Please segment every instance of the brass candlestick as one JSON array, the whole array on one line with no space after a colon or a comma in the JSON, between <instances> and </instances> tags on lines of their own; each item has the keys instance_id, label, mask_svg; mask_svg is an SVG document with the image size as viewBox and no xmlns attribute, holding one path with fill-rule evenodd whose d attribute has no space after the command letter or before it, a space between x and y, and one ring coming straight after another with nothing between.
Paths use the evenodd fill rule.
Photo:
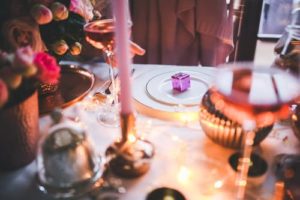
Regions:
<instances>
[{"instance_id":1,"label":"brass candlestick","mask_svg":"<svg viewBox=\"0 0 300 200\"><path fill-rule=\"evenodd\" d=\"M108 165L113 172L117 175L121 177L128 178L133 178L138 177L146 173L149 169L151 160L154 155L154 146L148 141L140 139L136 136L135 117L136 116L132 113L128 114L120 114L121 126L121 131L122 135L121 140L113 143L106 151L106 155L109 161Z\"/></svg>"}]
</instances>

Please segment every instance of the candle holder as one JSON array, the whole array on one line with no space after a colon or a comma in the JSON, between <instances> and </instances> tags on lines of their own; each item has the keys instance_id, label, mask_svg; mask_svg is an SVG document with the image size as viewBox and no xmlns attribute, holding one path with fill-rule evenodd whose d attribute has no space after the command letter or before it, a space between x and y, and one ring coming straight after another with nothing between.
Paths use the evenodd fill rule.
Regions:
<instances>
[{"instance_id":1,"label":"candle holder","mask_svg":"<svg viewBox=\"0 0 300 200\"><path fill-rule=\"evenodd\" d=\"M248 175L247 180L248 178L248 183L253 187L259 186L265 181L267 173L268 167L268 165L265 159L259 155L255 153L252 153L251 156L251 164L249 168ZM234 153L230 156L228 161L229 163L231 168L236 172L238 172L238 164L242 158L242 154L239 152L235 152L237 153Z\"/></svg>"},{"instance_id":2,"label":"candle holder","mask_svg":"<svg viewBox=\"0 0 300 200\"><path fill-rule=\"evenodd\" d=\"M167 187L160 187L162 188L157 188L152 191L147 195L146 200L186 200L185 196L179 191L175 189Z\"/></svg>"},{"instance_id":3,"label":"candle holder","mask_svg":"<svg viewBox=\"0 0 300 200\"><path fill-rule=\"evenodd\" d=\"M106 152L106 155L108 159L108 165L112 172L121 177L128 178L133 178L138 177L144 174L149 170L151 161L154 155L154 146L149 141L141 139L136 137L135 118L135 114L129 113L131 114L120 114L122 136L120 141L117 141L110 145Z\"/></svg>"}]
</instances>

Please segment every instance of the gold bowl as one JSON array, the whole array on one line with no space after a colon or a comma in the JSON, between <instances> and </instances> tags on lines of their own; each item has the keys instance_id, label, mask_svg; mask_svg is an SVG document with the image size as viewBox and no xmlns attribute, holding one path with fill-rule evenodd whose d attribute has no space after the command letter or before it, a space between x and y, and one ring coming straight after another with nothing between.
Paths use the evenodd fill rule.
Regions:
<instances>
[{"instance_id":1,"label":"gold bowl","mask_svg":"<svg viewBox=\"0 0 300 200\"><path fill-rule=\"evenodd\" d=\"M199 117L200 124L205 134L214 142L224 147L236 149L241 149L244 139L244 133L241 124L238 123L230 119L217 109L210 99L211 92L212 91L208 90L203 97L202 101L200 106ZM265 139L272 129L273 125L264 127L260 127L255 131L256 135L254 139L254 145L258 145L262 141Z\"/></svg>"}]
</instances>

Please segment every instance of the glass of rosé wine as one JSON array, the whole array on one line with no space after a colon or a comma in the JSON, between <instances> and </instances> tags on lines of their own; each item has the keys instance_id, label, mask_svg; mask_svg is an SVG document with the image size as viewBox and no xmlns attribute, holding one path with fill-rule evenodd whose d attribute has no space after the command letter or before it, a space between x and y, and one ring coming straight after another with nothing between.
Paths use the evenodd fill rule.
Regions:
<instances>
[{"instance_id":1,"label":"glass of ros\u00e9 wine","mask_svg":"<svg viewBox=\"0 0 300 200\"><path fill-rule=\"evenodd\" d=\"M279 69L257 66L252 63L231 63L219 68L214 86L210 89L212 93L211 99L214 104L224 115L242 125L244 131L242 155L239 159L237 169L237 174L235 184L237 188L236 199L241 200L245 198L248 172L251 164L251 156L255 133L256 128L272 125L275 122L282 119L288 118L290 111L290 105L296 101L300 95L300 85L298 77Z\"/></svg>"},{"instance_id":2,"label":"glass of ros\u00e9 wine","mask_svg":"<svg viewBox=\"0 0 300 200\"><path fill-rule=\"evenodd\" d=\"M101 124L113 127L119 127L119 106L118 93L119 89L114 72L113 66L115 61L114 57L115 41L114 36L115 38L115 24L114 19L98 19L92 21L88 23L84 26L84 31L86 36L86 40L94 47L102 50L105 54L106 60L108 64L109 68L110 87L106 90L104 95L106 96L104 105L101 110L98 116L98 120ZM129 28L131 27L131 23L128 23Z\"/></svg>"}]
</instances>

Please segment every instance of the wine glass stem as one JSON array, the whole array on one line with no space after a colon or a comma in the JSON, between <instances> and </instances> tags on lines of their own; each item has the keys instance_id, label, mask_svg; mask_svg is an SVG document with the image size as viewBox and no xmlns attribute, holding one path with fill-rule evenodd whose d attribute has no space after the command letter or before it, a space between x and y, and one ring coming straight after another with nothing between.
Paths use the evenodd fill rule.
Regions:
<instances>
[{"instance_id":1,"label":"wine glass stem","mask_svg":"<svg viewBox=\"0 0 300 200\"><path fill-rule=\"evenodd\" d=\"M114 75L113 65L112 67L114 53L110 50L106 50L107 61L109 66L109 76L111 81L112 89L111 94L113 98L113 103L115 106L118 102L118 97L117 92L116 83Z\"/></svg>"},{"instance_id":2,"label":"wine glass stem","mask_svg":"<svg viewBox=\"0 0 300 200\"><path fill-rule=\"evenodd\" d=\"M237 167L238 172L236 182L238 188L237 193L237 200L244 200L245 198L245 193L246 189L248 172L251 164L251 159L252 147L254 140L255 134L254 130L254 126L253 126L249 129L247 128L246 130L244 127L245 137L243 149L243 154L241 158L239 159L238 168Z\"/></svg>"}]
</instances>

